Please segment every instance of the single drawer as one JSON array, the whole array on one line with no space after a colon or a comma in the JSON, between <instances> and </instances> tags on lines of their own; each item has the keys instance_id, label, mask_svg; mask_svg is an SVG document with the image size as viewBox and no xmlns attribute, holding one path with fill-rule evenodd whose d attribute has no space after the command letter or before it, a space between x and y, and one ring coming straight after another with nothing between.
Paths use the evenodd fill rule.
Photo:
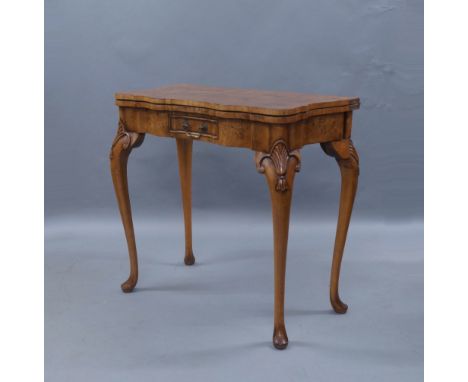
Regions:
<instances>
[{"instance_id":1,"label":"single drawer","mask_svg":"<svg viewBox=\"0 0 468 382\"><path fill-rule=\"evenodd\" d=\"M196 139L203 137L214 139L218 139L218 121L216 120L199 117L188 115L184 115L172 114L170 117L170 124L169 129L170 133L184 135L191 138Z\"/></svg>"}]
</instances>

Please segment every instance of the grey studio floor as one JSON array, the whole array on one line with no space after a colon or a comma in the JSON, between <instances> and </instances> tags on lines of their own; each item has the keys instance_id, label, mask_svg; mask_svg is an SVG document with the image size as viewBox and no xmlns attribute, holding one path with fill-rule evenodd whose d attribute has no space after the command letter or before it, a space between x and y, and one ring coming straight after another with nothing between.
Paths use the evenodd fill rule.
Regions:
<instances>
[{"instance_id":1,"label":"grey studio floor","mask_svg":"<svg viewBox=\"0 0 468 382\"><path fill-rule=\"evenodd\" d=\"M45 381L340 381L423 381L423 223L352 221L341 275L341 296L350 307L346 316L332 313L328 299L329 272L335 227L333 222L292 219L289 240L285 305L289 347L283 351L277 351L271 346L273 297L272 231L268 215L253 218L247 214L237 216L194 213L194 248L197 264L189 268L183 265L183 225L179 218L135 218L140 265L139 283L133 294L122 294L120 284L128 274L128 260L122 228L116 214L109 218L48 219L46 224L45 263Z\"/></svg>"}]
</instances>

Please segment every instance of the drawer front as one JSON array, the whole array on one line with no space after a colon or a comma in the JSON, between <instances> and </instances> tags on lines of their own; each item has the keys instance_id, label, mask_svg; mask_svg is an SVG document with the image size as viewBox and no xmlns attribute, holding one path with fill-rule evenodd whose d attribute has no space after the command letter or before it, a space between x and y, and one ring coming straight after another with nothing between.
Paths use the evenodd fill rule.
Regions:
<instances>
[{"instance_id":1,"label":"drawer front","mask_svg":"<svg viewBox=\"0 0 468 382\"><path fill-rule=\"evenodd\" d=\"M169 131L174 134L179 135L184 135L194 139L198 139L203 137L207 138L216 139L218 138L218 121L213 119L209 119L200 117L184 115L174 115L174 114L170 116L170 122Z\"/></svg>"}]
</instances>

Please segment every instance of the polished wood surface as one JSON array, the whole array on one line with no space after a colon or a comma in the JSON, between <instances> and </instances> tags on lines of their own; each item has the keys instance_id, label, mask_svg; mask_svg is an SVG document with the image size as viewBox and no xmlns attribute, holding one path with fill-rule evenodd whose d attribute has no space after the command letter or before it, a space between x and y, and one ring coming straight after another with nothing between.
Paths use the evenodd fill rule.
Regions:
<instances>
[{"instance_id":1,"label":"polished wood surface","mask_svg":"<svg viewBox=\"0 0 468 382\"><path fill-rule=\"evenodd\" d=\"M187 84L178 84L158 88L116 93L115 98L119 101L134 101L160 105L171 105L196 107L222 111L262 114L274 116L282 116L296 114L317 109L345 106L359 107L359 99L355 97L342 97L280 91L263 91L251 89L243 89L221 88Z\"/></svg>"},{"instance_id":2,"label":"polished wood surface","mask_svg":"<svg viewBox=\"0 0 468 382\"><path fill-rule=\"evenodd\" d=\"M257 152L255 158L257 170L261 173L265 174L271 197L274 240L274 321L273 344L277 349L283 349L287 347L288 343L288 339L285 326L284 315L285 275L290 212L293 187L294 176L300 169L300 156L299 151L290 152L284 141L278 141L272 148L269 153L263 153Z\"/></svg>"},{"instance_id":3,"label":"polished wood surface","mask_svg":"<svg viewBox=\"0 0 468 382\"><path fill-rule=\"evenodd\" d=\"M144 134L130 132L126 129L124 121L120 120L116 135L111 147L110 156L111 173L117 200L126 237L128 248L130 263L130 274L127 280L121 286L122 290L127 293L133 290L138 280L138 267L136 243L133 225L131 208L128 189L127 172L127 164L130 153L134 147L138 147L144 141Z\"/></svg>"},{"instance_id":4,"label":"polished wood surface","mask_svg":"<svg viewBox=\"0 0 468 382\"><path fill-rule=\"evenodd\" d=\"M322 144L322 148L326 154L335 158L339 166L341 174L341 184L340 203L334 250L333 255L330 285L330 298L331 304L336 313L346 313L348 306L341 301L339 294L339 279L342 259L349 225L358 183L359 169L359 158L357 152L350 139Z\"/></svg>"},{"instance_id":5,"label":"polished wood surface","mask_svg":"<svg viewBox=\"0 0 468 382\"><path fill-rule=\"evenodd\" d=\"M346 313L348 306L339 298L339 279L345 244L358 182L359 168L359 157L351 140L353 111L359 107L359 98L312 95L296 93L214 88L191 85L175 85L154 89L132 92L121 92L116 94L116 103L119 107L119 126L111 147L111 173L127 241L130 264L130 275L122 285L123 292L132 292L138 280L138 262L127 181L127 163L131 150L142 144L145 134L176 139L185 231L185 265L192 265L195 261L192 245L192 142L198 140L223 146L248 148L254 151L257 170L265 176L271 197L274 247L274 318L273 345L278 349L286 349L288 342L284 316L285 278L289 223L294 177L300 168L300 149L308 144L319 143L326 154L336 158L341 174L341 188L339 213L332 262L330 289L330 302L336 313Z\"/></svg>"},{"instance_id":6,"label":"polished wood surface","mask_svg":"<svg viewBox=\"0 0 468 382\"><path fill-rule=\"evenodd\" d=\"M184 139L176 139L181 189L183 210L185 231L185 250L184 263L187 265L193 265L195 262L192 246L192 199L191 194L192 172L192 140Z\"/></svg>"}]
</instances>

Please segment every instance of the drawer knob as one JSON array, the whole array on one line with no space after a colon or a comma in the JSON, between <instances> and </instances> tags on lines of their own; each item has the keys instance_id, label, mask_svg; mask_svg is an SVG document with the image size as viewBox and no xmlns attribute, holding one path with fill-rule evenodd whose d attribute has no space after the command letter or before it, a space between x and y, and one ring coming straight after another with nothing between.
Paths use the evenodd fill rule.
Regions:
<instances>
[{"instance_id":1,"label":"drawer knob","mask_svg":"<svg viewBox=\"0 0 468 382\"><path fill-rule=\"evenodd\" d=\"M207 133L208 131L208 127L207 123L203 123L200 128L200 131L204 133Z\"/></svg>"},{"instance_id":2,"label":"drawer knob","mask_svg":"<svg viewBox=\"0 0 468 382\"><path fill-rule=\"evenodd\" d=\"M190 127L189 121L186 119L184 119L182 124L182 128L185 130L188 130Z\"/></svg>"}]
</instances>

